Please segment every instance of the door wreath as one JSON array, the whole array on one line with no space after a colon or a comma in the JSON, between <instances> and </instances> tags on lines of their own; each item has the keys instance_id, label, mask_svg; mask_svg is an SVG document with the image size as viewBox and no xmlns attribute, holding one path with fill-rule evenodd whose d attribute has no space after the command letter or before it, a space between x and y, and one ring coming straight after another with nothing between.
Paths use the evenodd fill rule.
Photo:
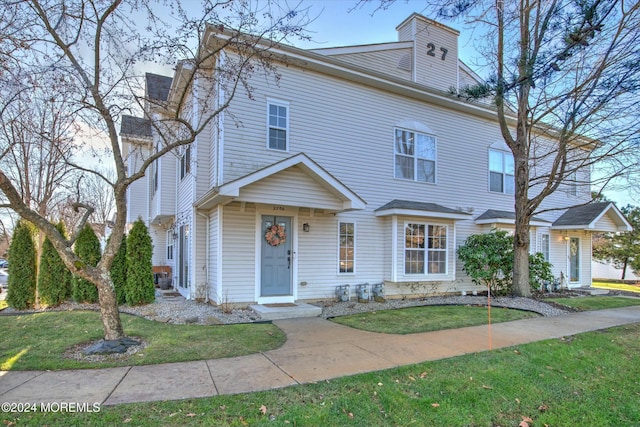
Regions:
<instances>
[{"instance_id":1,"label":"door wreath","mask_svg":"<svg viewBox=\"0 0 640 427\"><path fill-rule=\"evenodd\" d=\"M281 225L277 225L273 224L275 225L268 226L265 235L265 239L270 246L277 246L286 242L286 236L285 227Z\"/></svg>"}]
</instances>

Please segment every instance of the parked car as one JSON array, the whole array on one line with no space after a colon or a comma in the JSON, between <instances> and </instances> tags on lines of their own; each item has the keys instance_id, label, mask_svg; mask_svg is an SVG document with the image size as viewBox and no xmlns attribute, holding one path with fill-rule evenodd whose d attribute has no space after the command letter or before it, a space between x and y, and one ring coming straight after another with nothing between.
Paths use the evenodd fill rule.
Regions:
<instances>
[{"instance_id":1,"label":"parked car","mask_svg":"<svg viewBox=\"0 0 640 427\"><path fill-rule=\"evenodd\" d=\"M0 268L6 268L4 269L8 268L9 262L7 260L1 259L0 260Z\"/></svg>"},{"instance_id":2,"label":"parked car","mask_svg":"<svg viewBox=\"0 0 640 427\"><path fill-rule=\"evenodd\" d=\"M4 270L0 270L0 286L7 288L8 277L8 273Z\"/></svg>"}]
</instances>

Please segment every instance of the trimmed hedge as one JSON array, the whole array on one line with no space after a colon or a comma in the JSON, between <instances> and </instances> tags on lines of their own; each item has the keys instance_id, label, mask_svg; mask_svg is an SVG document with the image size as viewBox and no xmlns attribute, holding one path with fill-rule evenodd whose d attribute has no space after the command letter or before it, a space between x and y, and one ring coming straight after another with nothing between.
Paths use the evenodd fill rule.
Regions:
<instances>
[{"instance_id":1,"label":"trimmed hedge","mask_svg":"<svg viewBox=\"0 0 640 427\"><path fill-rule=\"evenodd\" d=\"M121 244L114 258L112 266L110 270L110 275L114 285L118 305L126 304L127 269L127 260L126 256L127 252L127 239L124 235Z\"/></svg>"},{"instance_id":2,"label":"trimmed hedge","mask_svg":"<svg viewBox=\"0 0 640 427\"><path fill-rule=\"evenodd\" d=\"M150 303L155 300L155 289L153 277L152 260L152 240L149 234L146 226L142 220L138 219L134 224L127 238L127 246L126 257L127 263L126 292L126 302L130 305L137 305Z\"/></svg>"},{"instance_id":3,"label":"trimmed hedge","mask_svg":"<svg viewBox=\"0 0 640 427\"><path fill-rule=\"evenodd\" d=\"M48 306L57 306L71 297L72 291L72 274L67 268L48 237L44 241L40 261L40 267L38 279L38 290L41 303ZM66 238L66 230L63 222L60 222L55 226L62 236Z\"/></svg>"},{"instance_id":4,"label":"trimmed hedge","mask_svg":"<svg viewBox=\"0 0 640 427\"><path fill-rule=\"evenodd\" d=\"M7 303L12 307L20 310L33 307L35 302L36 282L36 254L35 245L33 239L33 228L31 224L24 220L20 220L14 230L13 238L9 250L8 286Z\"/></svg>"},{"instance_id":5,"label":"trimmed hedge","mask_svg":"<svg viewBox=\"0 0 640 427\"><path fill-rule=\"evenodd\" d=\"M101 257L101 252L100 243L94 231L89 225L85 225L85 227L81 230L75 243L74 250L81 260L91 266L96 266ZM94 303L98 301L98 291L96 285L89 281L77 276L73 276L73 299L78 302Z\"/></svg>"}]
</instances>

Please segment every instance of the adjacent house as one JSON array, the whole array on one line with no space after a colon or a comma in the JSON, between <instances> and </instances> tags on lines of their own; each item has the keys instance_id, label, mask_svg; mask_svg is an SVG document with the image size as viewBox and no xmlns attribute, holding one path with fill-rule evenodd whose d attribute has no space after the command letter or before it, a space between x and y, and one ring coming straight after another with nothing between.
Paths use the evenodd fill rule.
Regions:
<instances>
[{"instance_id":1,"label":"adjacent house","mask_svg":"<svg viewBox=\"0 0 640 427\"><path fill-rule=\"evenodd\" d=\"M455 292L479 290L463 272L455 251L469 235L514 227L514 159L501 137L495 111L489 103L465 101L451 95L451 90L481 81L458 57L458 31L414 13L398 26L398 42L308 50L278 45L276 52L293 60L278 69L280 76L278 85L259 78L252 79L253 97L236 96L228 108L191 145L161 158L129 189L129 221L141 217L148 223L154 243L154 265L171 267L174 287L187 298L205 297L219 303L278 303L333 298L336 286L384 282L388 296L430 292ZM545 201L544 208L563 208L540 213L531 223L531 251L540 252L552 263L554 276L564 276L568 287L588 286L591 282L591 232L628 230L629 224L613 204L591 204L589 187L575 182L589 182L590 170L583 170ZM122 122L121 140L131 171L158 143L148 119L125 116ZM177 86L179 70L174 77L146 74L147 96L160 102L169 100ZM145 117L158 114L150 105ZM212 37L224 37L212 28Z\"/></svg>"}]
</instances>

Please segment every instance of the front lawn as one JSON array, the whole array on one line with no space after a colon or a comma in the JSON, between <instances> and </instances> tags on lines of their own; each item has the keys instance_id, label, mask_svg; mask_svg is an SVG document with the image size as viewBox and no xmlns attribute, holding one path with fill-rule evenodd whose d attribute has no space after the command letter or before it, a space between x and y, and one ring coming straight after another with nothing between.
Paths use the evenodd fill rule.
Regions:
<instances>
[{"instance_id":1,"label":"front lawn","mask_svg":"<svg viewBox=\"0 0 640 427\"><path fill-rule=\"evenodd\" d=\"M212 326L194 325L177 325L161 323L130 315L121 314L124 329L127 336L143 338L149 346L136 354L121 359L102 362L79 361L65 358L63 353L73 346L102 338L103 330L99 313L86 311L69 311L65 312L50 312L12 316L0 316L0 329L2 336L0 343L0 370L50 370L140 365L232 357L264 351L280 347L287 338L280 329L271 324L216 325Z\"/></svg>"},{"instance_id":2,"label":"front lawn","mask_svg":"<svg viewBox=\"0 0 640 427\"><path fill-rule=\"evenodd\" d=\"M640 349L640 323L620 327L464 356L265 392L178 401L119 405L114 407L102 407L99 413L43 413L1 414L0 419L7 425L90 426L140 426L144 427L178 425L185 426L269 426L280 427L303 426L525 426L639 426L640 364L637 360Z\"/></svg>"},{"instance_id":3,"label":"front lawn","mask_svg":"<svg viewBox=\"0 0 640 427\"><path fill-rule=\"evenodd\" d=\"M631 306L640 305L640 298L631 298L608 296L581 296L579 297L558 297L544 299L546 301L550 301L577 309L583 311L598 310Z\"/></svg>"},{"instance_id":4,"label":"front lawn","mask_svg":"<svg viewBox=\"0 0 640 427\"><path fill-rule=\"evenodd\" d=\"M451 306L425 306L370 312L332 318L334 322L347 326L368 331L392 334L407 334L488 324L489 320L487 307L465 306ZM540 316L534 312L495 307L491 307L491 323L497 323L535 317Z\"/></svg>"}]
</instances>

